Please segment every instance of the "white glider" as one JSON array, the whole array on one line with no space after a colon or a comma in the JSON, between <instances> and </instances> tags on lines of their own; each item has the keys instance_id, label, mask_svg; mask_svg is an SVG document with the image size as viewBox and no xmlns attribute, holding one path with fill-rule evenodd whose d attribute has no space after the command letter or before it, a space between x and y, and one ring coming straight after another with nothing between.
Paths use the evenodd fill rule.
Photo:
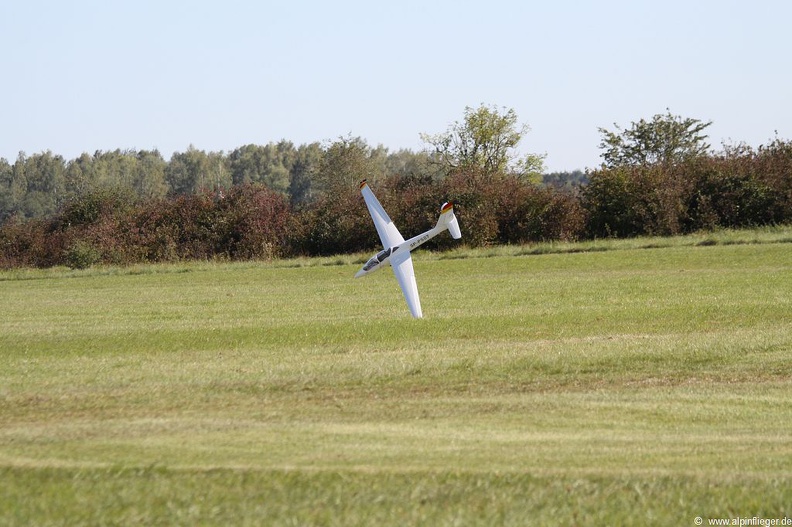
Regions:
<instances>
[{"instance_id":1,"label":"white glider","mask_svg":"<svg viewBox=\"0 0 792 527\"><path fill-rule=\"evenodd\" d=\"M461 234L458 222L453 211L453 205L449 202L443 204L437 225L431 230L405 241L400 233L367 184L365 179L360 184L360 189L383 245L383 250L374 256L356 273L355 278L368 274L386 265L391 266L401 288L413 318L422 318L421 305L410 252L442 232L448 230L453 239L461 239Z\"/></svg>"}]
</instances>

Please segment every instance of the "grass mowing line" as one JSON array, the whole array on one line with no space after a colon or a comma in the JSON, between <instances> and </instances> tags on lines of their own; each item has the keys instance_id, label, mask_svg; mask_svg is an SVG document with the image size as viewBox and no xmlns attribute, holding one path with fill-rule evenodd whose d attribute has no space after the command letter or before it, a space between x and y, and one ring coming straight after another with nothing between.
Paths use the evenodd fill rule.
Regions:
<instances>
[{"instance_id":1,"label":"grass mowing line","mask_svg":"<svg viewBox=\"0 0 792 527\"><path fill-rule=\"evenodd\" d=\"M505 409L459 420L449 416L383 423L336 423L305 421L275 424L252 421L233 423L233 436L222 422L207 424L205 420L144 422L139 430L134 423L115 420L103 423L103 427L118 430L100 437L80 437L91 425L85 422L77 431L71 425L59 433L72 433L71 439L60 438L60 451L79 464L93 465L97 459L81 455L88 449L99 455L108 448L117 453L104 461L108 465L135 466L135 460L143 458L155 464L174 467L243 467L262 470L302 467L309 470L368 470L377 466L381 471L410 472L430 469L481 472L522 472L573 475L598 471L603 475L636 476L673 471L689 475L692 466L698 465L695 475L716 480L733 473L736 465L744 473L789 477L790 444L783 431L757 433L752 427L743 428L739 419L726 430L718 428L713 418L693 429L685 425L683 433L662 427L636 428L632 425L648 419L645 406L636 408L620 400L596 398L590 396L564 397L568 415L559 416L552 427ZM534 402L539 409L545 397L527 397L523 408ZM676 409L690 408L689 401L677 401ZM765 457L768 450L775 454L771 462ZM468 402L477 406L476 397Z\"/></svg>"}]
</instances>

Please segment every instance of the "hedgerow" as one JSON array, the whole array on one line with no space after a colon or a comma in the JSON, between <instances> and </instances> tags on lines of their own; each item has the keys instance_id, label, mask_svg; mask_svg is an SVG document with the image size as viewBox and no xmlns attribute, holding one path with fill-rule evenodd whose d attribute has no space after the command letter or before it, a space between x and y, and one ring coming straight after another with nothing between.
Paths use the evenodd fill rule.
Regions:
<instances>
[{"instance_id":1,"label":"hedgerow","mask_svg":"<svg viewBox=\"0 0 792 527\"><path fill-rule=\"evenodd\" d=\"M582 188L581 201L586 217L585 237L624 237L642 235L673 235L720 227L737 228L792 222L792 144L778 141L756 152L744 147L728 150L720 155L700 156L672 165L631 166L599 169L589 173L589 184Z\"/></svg>"},{"instance_id":2,"label":"hedgerow","mask_svg":"<svg viewBox=\"0 0 792 527\"><path fill-rule=\"evenodd\" d=\"M744 147L734 148L721 154L694 157L678 163L600 168L586 173L587 184L577 187L542 186L513 176L464 170L439 178L427 175L383 176L369 182L405 237L425 231L436 223L441 203L452 200L463 231L463 242L469 246L646 235L673 235L721 227L735 228L792 222L792 143L778 140L756 151ZM249 183L216 190L143 201L122 190L100 190L73 199L51 218L26 220L13 216L0 225L0 268L32 266L43 267L62 265L82 267L100 263L126 265L135 263L203 259L243 260L350 253L376 249L380 243L356 184L339 186L308 202L290 204L286 196L261 184ZM459 243L442 235L429 243L428 248L443 249Z\"/></svg>"}]
</instances>

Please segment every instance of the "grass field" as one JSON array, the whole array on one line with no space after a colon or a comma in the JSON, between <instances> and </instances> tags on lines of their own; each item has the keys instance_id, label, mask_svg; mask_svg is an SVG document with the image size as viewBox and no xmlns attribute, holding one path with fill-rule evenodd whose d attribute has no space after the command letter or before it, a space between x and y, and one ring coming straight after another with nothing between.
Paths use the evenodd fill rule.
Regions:
<instances>
[{"instance_id":1,"label":"grass field","mask_svg":"<svg viewBox=\"0 0 792 527\"><path fill-rule=\"evenodd\" d=\"M695 525L695 518L792 518L792 228L670 238L417 253L414 260L426 319L412 320L389 269L357 281L351 278L366 256L261 263L199 263L85 270L15 270L0 275L0 525Z\"/></svg>"}]
</instances>

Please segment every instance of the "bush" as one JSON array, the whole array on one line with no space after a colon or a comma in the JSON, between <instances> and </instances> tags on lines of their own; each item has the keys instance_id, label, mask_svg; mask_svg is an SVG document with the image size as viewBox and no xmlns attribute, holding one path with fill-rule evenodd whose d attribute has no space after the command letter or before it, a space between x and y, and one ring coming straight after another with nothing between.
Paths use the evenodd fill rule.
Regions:
<instances>
[{"instance_id":1,"label":"bush","mask_svg":"<svg viewBox=\"0 0 792 527\"><path fill-rule=\"evenodd\" d=\"M500 190L497 197L498 201L498 242L517 244L557 240L569 241L578 239L582 235L584 224L583 211L579 204L579 199L575 191L546 187L540 187L512 178L508 178L499 184Z\"/></svg>"},{"instance_id":2,"label":"bush","mask_svg":"<svg viewBox=\"0 0 792 527\"><path fill-rule=\"evenodd\" d=\"M769 189L773 196L777 216L774 221L781 223L792 222L792 140L784 141L777 138L768 145L760 147L754 161L754 176Z\"/></svg>"},{"instance_id":3,"label":"bush","mask_svg":"<svg viewBox=\"0 0 792 527\"><path fill-rule=\"evenodd\" d=\"M57 222L45 219L34 219L25 221L17 217L13 217L0 226L0 268L31 267L49 267L60 264L62 260L65 237L58 227Z\"/></svg>"},{"instance_id":4,"label":"bush","mask_svg":"<svg viewBox=\"0 0 792 527\"><path fill-rule=\"evenodd\" d=\"M641 233L641 228L636 212L636 206L633 171L625 166L612 169L603 168L592 172L589 176L589 185L582 190L582 205L586 213L587 222L586 227L586 234L590 237L616 237L633 236Z\"/></svg>"},{"instance_id":5,"label":"bush","mask_svg":"<svg viewBox=\"0 0 792 527\"><path fill-rule=\"evenodd\" d=\"M783 207L778 195L754 172L755 167L743 159L723 158L707 158L687 167L687 171L693 182L693 188L688 205L688 230L710 229L717 227L738 228L779 223L784 220Z\"/></svg>"},{"instance_id":6,"label":"bush","mask_svg":"<svg viewBox=\"0 0 792 527\"><path fill-rule=\"evenodd\" d=\"M90 243L86 241L79 240L70 245L65 252L65 264L72 269L85 269L90 267L101 261L102 255L100 251Z\"/></svg>"},{"instance_id":7,"label":"bush","mask_svg":"<svg viewBox=\"0 0 792 527\"><path fill-rule=\"evenodd\" d=\"M207 192L196 195L183 195L175 198L151 202L137 211L134 216L135 234L144 259L148 261L172 261L196 259L209 259L215 256L217 243L215 204L215 196Z\"/></svg>"},{"instance_id":8,"label":"bush","mask_svg":"<svg viewBox=\"0 0 792 527\"><path fill-rule=\"evenodd\" d=\"M63 228L91 225L100 221L103 217L116 216L120 213L130 211L134 206L135 198L131 191L119 188L115 189L99 189L80 196L66 204L58 216L59 222Z\"/></svg>"},{"instance_id":9,"label":"bush","mask_svg":"<svg viewBox=\"0 0 792 527\"><path fill-rule=\"evenodd\" d=\"M464 244L472 247L485 246L497 243L499 231L500 192L499 183L503 180L498 176L487 175L476 171L466 171L452 174L442 182L445 193L454 204L455 213L458 217L463 237ZM439 244L451 244L450 240L442 239Z\"/></svg>"},{"instance_id":10,"label":"bush","mask_svg":"<svg viewBox=\"0 0 792 527\"><path fill-rule=\"evenodd\" d=\"M377 247L380 243L364 202L357 188L324 196L315 202L297 211L293 216L290 229L289 245L291 254L309 256L323 256L364 251Z\"/></svg>"},{"instance_id":11,"label":"bush","mask_svg":"<svg viewBox=\"0 0 792 527\"><path fill-rule=\"evenodd\" d=\"M641 235L676 235L683 232L687 215L687 204L691 186L686 177L685 172L677 167L657 164L648 166L602 168L591 173L589 185L582 190L582 204L587 219L585 231L588 237L629 237Z\"/></svg>"},{"instance_id":12,"label":"bush","mask_svg":"<svg viewBox=\"0 0 792 527\"><path fill-rule=\"evenodd\" d=\"M792 201L792 146L788 150L776 144L772 152L760 149L758 156L745 147L730 151L720 156L703 156L689 159L674 165L604 168L590 173L590 184L582 191L582 204L587 216L586 234L591 237L651 235L675 235L693 231L720 227L737 228L782 223L792 220L789 208Z\"/></svg>"},{"instance_id":13,"label":"bush","mask_svg":"<svg viewBox=\"0 0 792 527\"><path fill-rule=\"evenodd\" d=\"M252 259L261 258L268 259L282 256L287 253L287 236L289 225L290 212L289 205L283 195L269 189L265 185L247 184L232 188L227 195L217 200L214 225L217 243L215 252L233 259Z\"/></svg>"},{"instance_id":14,"label":"bush","mask_svg":"<svg viewBox=\"0 0 792 527\"><path fill-rule=\"evenodd\" d=\"M439 183L428 176L412 175L408 176L394 176L387 179L381 184L377 185L376 192L379 198L404 237L408 238L429 230L436 225L441 207L445 202L451 200ZM436 248L446 240L442 238L436 238L427 244L426 248ZM368 218L369 225L372 220Z\"/></svg>"}]
</instances>

